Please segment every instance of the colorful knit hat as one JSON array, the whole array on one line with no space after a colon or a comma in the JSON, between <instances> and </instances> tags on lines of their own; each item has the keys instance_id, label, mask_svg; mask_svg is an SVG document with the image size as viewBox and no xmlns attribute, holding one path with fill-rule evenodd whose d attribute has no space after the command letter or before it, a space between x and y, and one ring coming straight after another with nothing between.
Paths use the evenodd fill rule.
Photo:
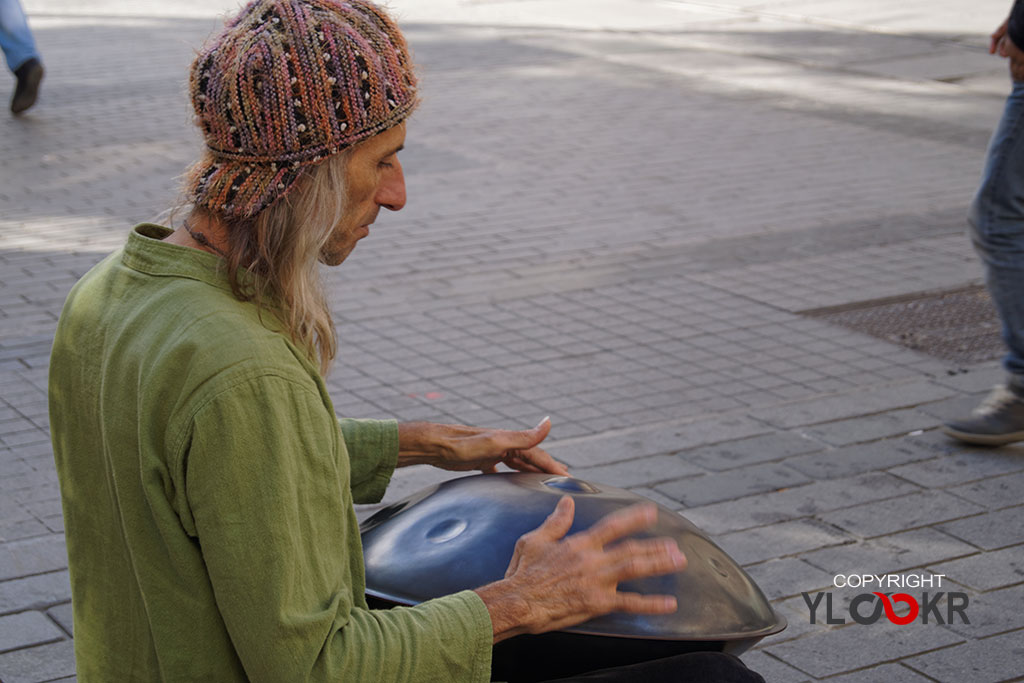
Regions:
<instances>
[{"instance_id":1,"label":"colorful knit hat","mask_svg":"<svg viewBox=\"0 0 1024 683\"><path fill-rule=\"evenodd\" d=\"M416 80L405 41L395 24L382 9L364 0L253 0L227 23L223 32L209 42L191 66L190 91L197 124L202 129L208 152L188 172L186 189L194 204L227 218L250 218L277 201L293 187L305 168L404 121L417 105Z\"/></svg>"}]
</instances>

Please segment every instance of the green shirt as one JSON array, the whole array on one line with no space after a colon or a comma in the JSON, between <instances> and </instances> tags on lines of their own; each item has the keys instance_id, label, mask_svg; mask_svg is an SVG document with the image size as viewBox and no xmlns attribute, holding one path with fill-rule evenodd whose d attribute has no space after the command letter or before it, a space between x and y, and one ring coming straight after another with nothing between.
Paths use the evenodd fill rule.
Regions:
<instances>
[{"instance_id":1,"label":"green shirt","mask_svg":"<svg viewBox=\"0 0 1024 683\"><path fill-rule=\"evenodd\" d=\"M214 255L160 241L170 230L152 224L135 228L125 247L98 264L71 290L57 328L50 366L50 415L53 446L62 495L72 589L78 678L81 683L140 681L389 681L488 681L490 676L491 622L477 594L467 591L409 608L371 612L365 603L362 553L353 502L377 502L383 494L397 460L398 426L392 421L338 420L320 373L268 314L235 299Z\"/></svg>"}]
</instances>

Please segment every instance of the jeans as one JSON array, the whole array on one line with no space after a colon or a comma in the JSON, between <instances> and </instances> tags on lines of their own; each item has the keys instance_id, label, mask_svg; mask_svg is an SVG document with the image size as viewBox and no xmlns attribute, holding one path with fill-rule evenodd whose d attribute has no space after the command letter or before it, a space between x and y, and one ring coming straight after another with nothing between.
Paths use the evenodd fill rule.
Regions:
<instances>
[{"instance_id":1,"label":"jeans","mask_svg":"<svg viewBox=\"0 0 1024 683\"><path fill-rule=\"evenodd\" d=\"M974 247L985 265L987 286L1002 322L1002 336L1008 351L1004 361L1010 385L1018 389L1024 389L1024 83L1015 82L1006 103L1002 118L990 142L982 182L968 213Z\"/></svg>"},{"instance_id":2,"label":"jeans","mask_svg":"<svg viewBox=\"0 0 1024 683\"><path fill-rule=\"evenodd\" d=\"M8 67L12 72L29 60L33 58L41 60L23 10L18 0L0 0L0 46L5 56Z\"/></svg>"}]
</instances>

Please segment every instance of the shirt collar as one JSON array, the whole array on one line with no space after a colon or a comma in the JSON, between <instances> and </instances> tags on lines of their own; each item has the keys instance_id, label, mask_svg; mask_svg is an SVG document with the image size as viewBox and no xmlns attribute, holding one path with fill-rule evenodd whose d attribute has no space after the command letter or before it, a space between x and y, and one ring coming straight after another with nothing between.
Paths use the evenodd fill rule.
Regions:
<instances>
[{"instance_id":1,"label":"shirt collar","mask_svg":"<svg viewBox=\"0 0 1024 683\"><path fill-rule=\"evenodd\" d=\"M183 277L200 281L222 289L231 290L223 260L216 255L197 249L162 241L173 232L170 228L150 223L143 223L134 227L123 250L122 261L126 266L138 271L157 276Z\"/></svg>"}]
</instances>

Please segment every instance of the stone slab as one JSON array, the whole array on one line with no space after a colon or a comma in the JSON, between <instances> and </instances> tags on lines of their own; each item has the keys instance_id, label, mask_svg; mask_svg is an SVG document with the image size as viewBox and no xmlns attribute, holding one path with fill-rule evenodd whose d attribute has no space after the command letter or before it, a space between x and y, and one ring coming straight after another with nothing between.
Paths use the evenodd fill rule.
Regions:
<instances>
[{"instance_id":1,"label":"stone slab","mask_svg":"<svg viewBox=\"0 0 1024 683\"><path fill-rule=\"evenodd\" d=\"M26 649L16 650L0 655L0 679L5 683L38 683L70 677L75 674L74 648L72 640L63 640L54 643Z\"/></svg>"},{"instance_id":2,"label":"stone slab","mask_svg":"<svg viewBox=\"0 0 1024 683\"><path fill-rule=\"evenodd\" d=\"M944 524L939 527L943 531L985 550L993 550L1013 545L1024 543L1024 508L1019 506L1014 508L1008 508L973 517Z\"/></svg>"},{"instance_id":3,"label":"stone slab","mask_svg":"<svg viewBox=\"0 0 1024 683\"><path fill-rule=\"evenodd\" d=\"M824 445L801 435L788 432L778 432L696 448L679 453L679 457L708 470L719 471L732 469L761 462L778 460L790 456L821 450Z\"/></svg>"},{"instance_id":4,"label":"stone slab","mask_svg":"<svg viewBox=\"0 0 1024 683\"><path fill-rule=\"evenodd\" d=\"M39 574L68 567L63 534L10 542L0 545L0 581L35 574Z\"/></svg>"},{"instance_id":5,"label":"stone slab","mask_svg":"<svg viewBox=\"0 0 1024 683\"><path fill-rule=\"evenodd\" d=\"M895 466L930 458L931 454L913 446L902 439L886 439L880 441L846 446L809 455L787 459L786 464L814 478L825 479L849 476L874 470L885 470Z\"/></svg>"},{"instance_id":6,"label":"stone slab","mask_svg":"<svg viewBox=\"0 0 1024 683\"><path fill-rule=\"evenodd\" d=\"M906 660L907 665L941 683L952 683L956 681L999 681L1018 680L1021 673L1020 663L1024 660L1024 631L1018 630L1006 634L980 640L971 640L960 645Z\"/></svg>"},{"instance_id":7,"label":"stone slab","mask_svg":"<svg viewBox=\"0 0 1024 683\"><path fill-rule=\"evenodd\" d=\"M688 507L705 505L726 500L731 500L805 484L809 481L807 476L792 468L780 463L763 463L718 473L694 476L665 482L655 486L656 490Z\"/></svg>"},{"instance_id":8,"label":"stone slab","mask_svg":"<svg viewBox=\"0 0 1024 683\"><path fill-rule=\"evenodd\" d=\"M44 573L21 578L0 581L0 614L39 608L65 601L70 600L71 596L68 571L61 571Z\"/></svg>"},{"instance_id":9,"label":"stone slab","mask_svg":"<svg viewBox=\"0 0 1024 683\"><path fill-rule=\"evenodd\" d=\"M752 416L781 428L790 428L835 421L861 415L878 413L943 399L953 394L954 390L926 381L917 381L883 388L852 392L838 396L821 398L763 410L751 411Z\"/></svg>"},{"instance_id":10,"label":"stone slab","mask_svg":"<svg viewBox=\"0 0 1024 683\"><path fill-rule=\"evenodd\" d=\"M941 491L924 491L883 501L869 503L819 515L823 521L865 538L875 537L924 526L928 526L985 512L984 508ZM970 520L963 520L957 524L966 524Z\"/></svg>"},{"instance_id":11,"label":"stone slab","mask_svg":"<svg viewBox=\"0 0 1024 683\"><path fill-rule=\"evenodd\" d=\"M796 520L716 536L716 542L741 565L746 565L795 554L811 550L851 542L851 538L835 528L808 520Z\"/></svg>"},{"instance_id":12,"label":"stone slab","mask_svg":"<svg viewBox=\"0 0 1024 683\"><path fill-rule=\"evenodd\" d=\"M933 427L936 422L935 418L914 409L904 409L885 413L820 424L806 430L808 435L834 446L846 446L904 434Z\"/></svg>"},{"instance_id":13,"label":"stone slab","mask_svg":"<svg viewBox=\"0 0 1024 683\"><path fill-rule=\"evenodd\" d=\"M818 482L740 499L690 509L685 512L689 518L708 532L720 533L818 515L831 511L861 504L919 492L919 487L882 472L873 472L854 477Z\"/></svg>"},{"instance_id":14,"label":"stone slab","mask_svg":"<svg viewBox=\"0 0 1024 683\"><path fill-rule=\"evenodd\" d=\"M962 643L963 637L937 626L903 627L892 624L887 621L880 621L871 625L852 624L824 634L814 634L792 641L766 647L765 651L787 663L818 678L844 673ZM968 678L958 680L981 680Z\"/></svg>"},{"instance_id":15,"label":"stone slab","mask_svg":"<svg viewBox=\"0 0 1024 683\"><path fill-rule=\"evenodd\" d=\"M813 565L828 571L838 573L882 574L918 567L929 566L976 554L978 550L975 546L931 528L924 528L880 537L867 541L831 548L826 548L801 554L801 558Z\"/></svg>"},{"instance_id":16,"label":"stone slab","mask_svg":"<svg viewBox=\"0 0 1024 683\"><path fill-rule=\"evenodd\" d=\"M1024 582L1024 544L986 553L979 553L947 562L930 564L929 567L933 572L947 576L950 580L979 591L988 591Z\"/></svg>"},{"instance_id":17,"label":"stone slab","mask_svg":"<svg viewBox=\"0 0 1024 683\"><path fill-rule=\"evenodd\" d=\"M554 456L571 466L597 466L621 460L661 454L672 454L701 445L733 440L771 431L762 424L743 416L714 418L681 425L660 426L646 429L615 433L564 441L553 442L548 449Z\"/></svg>"},{"instance_id":18,"label":"stone slab","mask_svg":"<svg viewBox=\"0 0 1024 683\"><path fill-rule=\"evenodd\" d=\"M34 611L29 611L0 617L0 653L39 645L63 639L65 635L44 614Z\"/></svg>"},{"instance_id":19,"label":"stone slab","mask_svg":"<svg viewBox=\"0 0 1024 683\"><path fill-rule=\"evenodd\" d=\"M573 469L572 476L594 482L600 482L623 488L654 485L660 482L685 476L704 474L704 470L690 463L678 456L652 456L594 467L581 467Z\"/></svg>"}]
</instances>

